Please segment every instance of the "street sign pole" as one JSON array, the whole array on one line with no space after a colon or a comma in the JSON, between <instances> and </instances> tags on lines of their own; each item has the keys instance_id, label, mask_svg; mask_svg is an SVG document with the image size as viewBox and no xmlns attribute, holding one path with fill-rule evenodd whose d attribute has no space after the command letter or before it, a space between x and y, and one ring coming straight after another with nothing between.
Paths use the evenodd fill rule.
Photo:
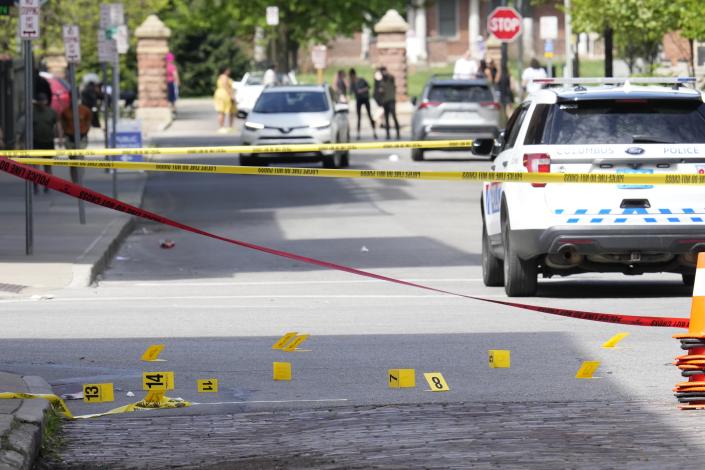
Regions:
<instances>
[{"instance_id":1,"label":"street sign pole","mask_svg":"<svg viewBox=\"0 0 705 470\"><path fill-rule=\"evenodd\" d=\"M71 89L71 103L73 127L73 133L74 149L81 149L80 121L78 99L78 88L76 76L76 65L80 60L80 43L78 27L74 25L64 26L63 33L66 57L69 67L69 78ZM83 169L72 167L70 170L72 182L83 185ZM83 200L78 198L79 221L82 225L86 223L85 208L85 204ZM72 158L84 159L81 157L70 157Z\"/></svg>"},{"instance_id":2,"label":"street sign pole","mask_svg":"<svg viewBox=\"0 0 705 470\"><path fill-rule=\"evenodd\" d=\"M74 133L73 132L74 147L77 149L81 148L80 125L78 101L78 89L76 81L76 65L72 61L69 65L69 73L71 90L71 102ZM71 167L71 180L81 186L83 185L82 170L83 169ZM79 220L80 224L86 224L85 205L83 199L78 199Z\"/></svg>"},{"instance_id":3,"label":"street sign pole","mask_svg":"<svg viewBox=\"0 0 705 470\"><path fill-rule=\"evenodd\" d=\"M109 149L109 109L108 102L105 98L105 88L107 85L108 78L107 65L105 62L101 62L102 76L102 86L103 98L101 102L103 110L104 118L104 147ZM106 170L106 172L110 170Z\"/></svg>"},{"instance_id":4,"label":"street sign pole","mask_svg":"<svg viewBox=\"0 0 705 470\"><path fill-rule=\"evenodd\" d=\"M40 30L40 7L39 0L19 0L19 35L22 40L24 56L25 98L25 149L33 149L33 96L34 92L33 77L32 39L38 38ZM25 185L26 239L26 255L33 255L33 203L32 184L28 181Z\"/></svg>"},{"instance_id":5,"label":"street sign pole","mask_svg":"<svg viewBox=\"0 0 705 470\"><path fill-rule=\"evenodd\" d=\"M110 147L115 149L116 145L117 127L119 116L120 84L119 57L118 55L113 63L112 78L112 111L113 115L112 119L112 141ZM112 194L114 199L118 199L117 178L117 171L113 167L112 172Z\"/></svg>"},{"instance_id":6,"label":"street sign pole","mask_svg":"<svg viewBox=\"0 0 705 470\"><path fill-rule=\"evenodd\" d=\"M30 39L23 40L24 64L25 114L25 149L29 150L33 148L33 80L32 43ZM33 201L32 184L28 180L25 185L26 241L26 255L33 255Z\"/></svg>"}]
</instances>

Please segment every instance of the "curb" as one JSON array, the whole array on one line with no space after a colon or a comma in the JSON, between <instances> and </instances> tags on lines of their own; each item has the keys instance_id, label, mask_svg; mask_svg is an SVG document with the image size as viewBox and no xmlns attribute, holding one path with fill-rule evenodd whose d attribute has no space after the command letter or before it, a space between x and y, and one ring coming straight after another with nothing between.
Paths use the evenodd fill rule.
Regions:
<instances>
[{"instance_id":1,"label":"curb","mask_svg":"<svg viewBox=\"0 0 705 470\"><path fill-rule=\"evenodd\" d=\"M123 243L133 231L136 225L136 220L135 216L127 216L126 220L122 221L122 225L118 228L110 229L114 224L121 221L120 219L114 219L104 230L99 241L87 252L82 255L74 261L72 269L73 273L73 278L68 287L73 288L87 287L93 284L98 276L108 267L112 259L118 251ZM139 197L136 205L141 208L144 198L147 177L141 184L139 192ZM86 262L83 264L78 264L82 261Z\"/></svg>"},{"instance_id":2,"label":"curb","mask_svg":"<svg viewBox=\"0 0 705 470\"><path fill-rule=\"evenodd\" d=\"M39 452L41 445L47 414L50 409L49 401L42 399L31 399L23 400L20 406L11 417L10 430L6 435L0 436L0 470L28 470L32 469ZM22 376L29 393L52 393L50 385L43 379L37 376Z\"/></svg>"}]
</instances>

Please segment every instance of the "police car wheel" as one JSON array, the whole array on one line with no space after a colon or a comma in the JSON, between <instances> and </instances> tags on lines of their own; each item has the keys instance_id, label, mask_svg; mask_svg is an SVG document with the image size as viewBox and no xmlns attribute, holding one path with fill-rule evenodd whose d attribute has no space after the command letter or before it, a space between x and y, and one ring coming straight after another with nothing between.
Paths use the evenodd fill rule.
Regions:
<instances>
[{"instance_id":1,"label":"police car wheel","mask_svg":"<svg viewBox=\"0 0 705 470\"><path fill-rule=\"evenodd\" d=\"M257 164L256 160L254 159L257 157L246 156L242 156L242 154L239 158L239 162L241 166L252 166Z\"/></svg>"},{"instance_id":2,"label":"police car wheel","mask_svg":"<svg viewBox=\"0 0 705 470\"><path fill-rule=\"evenodd\" d=\"M423 150L419 149L412 149L411 152L411 156L413 161L423 161L424 159L424 154Z\"/></svg>"},{"instance_id":3,"label":"police car wheel","mask_svg":"<svg viewBox=\"0 0 705 470\"><path fill-rule=\"evenodd\" d=\"M485 226L483 220L482 235L482 272L484 285L490 287L500 287L504 285L504 269L502 260L495 256L492 252L489 242L489 238L487 235Z\"/></svg>"},{"instance_id":4,"label":"police car wheel","mask_svg":"<svg viewBox=\"0 0 705 470\"><path fill-rule=\"evenodd\" d=\"M504 258L503 262L504 272L504 281L505 293L510 297L526 297L535 295L537 288L537 281L538 269L536 260L523 260L517 256L511 245L509 236L511 229L508 220L503 222L502 231L504 250Z\"/></svg>"}]
</instances>

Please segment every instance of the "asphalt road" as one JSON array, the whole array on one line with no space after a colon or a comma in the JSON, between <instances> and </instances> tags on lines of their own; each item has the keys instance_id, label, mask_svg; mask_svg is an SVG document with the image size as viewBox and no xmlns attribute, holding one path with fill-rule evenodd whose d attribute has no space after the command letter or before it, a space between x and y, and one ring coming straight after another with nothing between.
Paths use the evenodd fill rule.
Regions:
<instances>
[{"instance_id":1,"label":"asphalt road","mask_svg":"<svg viewBox=\"0 0 705 470\"><path fill-rule=\"evenodd\" d=\"M144 422L154 426L159 416L220 416L272 410L283 413L324 408L439 403L525 403L551 408L551 403L636 403L631 409L649 413L647 403L676 407L670 388L682 379L670 361L681 352L671 329L620 326L568 319L443 295L323 269L145 222L130 236L99 283L92 288L65 290L46 300L14 299L0 301L2 324L0 351L4 369L46 377L58 393L78 392L84 382L114 382L116 403L87 405L80 401L68 402L75 414L100 412L141 398L141 373L145 370L173 370L177 386L168 395L199 403L189 408L144 413ZM222 235L460 293L504 299L503 288L485 288L481 282L479 183L357 180L154 173L149 178L143 207L181 222ZM628 278L617 275L587 275L542 281L537 298L523 299L533 304L627 314L689 316L690 292L673 275L653 275ZM461 153L431 152L428 162L412 162L408 151L391 152L352 152L352 168L448 170L486 169L490 164ZM198 129L197 111L160 139L160 145L213 143L206 129ZM285 354L269 348L276 338L289 330L312 335L301 352ZM390 368L416 368L416 389L388 389L386 377ZM421 373L441 371L450 386L450 392L430 393ZM489 369L488 349L511 349L511 369ZM151 343L165 343L164 362L149 364L138 361L143 350ZM170 162L237 163L234 156L162 157ZM602 361L595 380L577 380L573 376L583 360ZM292 362L293 381L274 382L271 377L273 361ZM221 382L219 394L197 394L195 379L215 377ZM599 346L618 331L631 333L616 350L603 349ZM143 419L135 414L108 418L115 421ZM175 241L173 249L160 249L160 240ZM69 425L69 437L84 428ZM74 459L81 455L80 446L69 453Z\"/></svg>"}]
</instances>

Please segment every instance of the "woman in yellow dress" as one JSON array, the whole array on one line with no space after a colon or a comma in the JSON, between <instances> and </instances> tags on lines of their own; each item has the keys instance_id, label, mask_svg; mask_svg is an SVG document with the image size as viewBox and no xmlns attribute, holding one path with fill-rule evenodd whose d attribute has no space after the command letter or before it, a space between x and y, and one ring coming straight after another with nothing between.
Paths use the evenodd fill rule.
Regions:
<instances>
[{"instance_id":1,"label":"woman in yellow dress","mask_svg":"<svg viewBox=\"0 0 705 470\"><path fill-rule=\"evenodd\" d=\"M237 110L235 102L235 92L233 88L233 82L230 77L231 72L229 67L224 67L221 72L217 80L214 96L214 105L215 109L218 114L218 120L220 127L218 132L221 133L231 132L233 127L235 117ZM225 117L227 113L229 127L225 128Z\"/></svg>"}]
</instances>

